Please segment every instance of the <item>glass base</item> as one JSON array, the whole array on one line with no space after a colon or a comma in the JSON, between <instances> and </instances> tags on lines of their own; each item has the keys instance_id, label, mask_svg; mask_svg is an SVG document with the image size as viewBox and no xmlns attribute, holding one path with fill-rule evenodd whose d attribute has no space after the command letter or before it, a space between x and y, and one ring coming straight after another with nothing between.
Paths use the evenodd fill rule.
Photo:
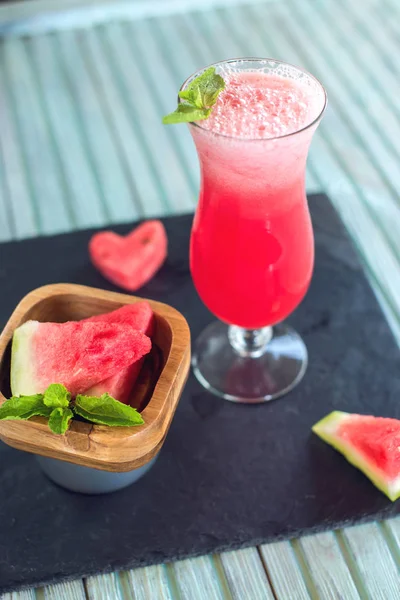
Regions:
<instances>
[{"instance_id":1,"label":"glass base","mask_svg":"<svg viewBox=\"0 0 400 600\"><path fill-rule=\"evenodd\" d=\"M201 334L195 343L192 364L194 373L199 382L209 391L218 396L230 401L250 404L271 401L285 394L294 388L301 380L305 373L308 361L307 349L300 336L291 328L283 323L269 329L268 343L264 346L261 354L257 353L246 356L231 345L232 335L232 328L221 322L217 321L208 326Z\"/></svg>"}]
</instances>

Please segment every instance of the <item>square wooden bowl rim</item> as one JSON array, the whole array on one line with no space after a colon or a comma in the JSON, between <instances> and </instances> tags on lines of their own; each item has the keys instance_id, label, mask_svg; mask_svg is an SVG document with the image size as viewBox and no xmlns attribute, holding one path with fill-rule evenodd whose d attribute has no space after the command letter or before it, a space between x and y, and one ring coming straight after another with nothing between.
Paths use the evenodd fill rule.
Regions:
<instances>
[{"instance_id":1,"label":"square wooden bowl rim","mask_svg":"<svg viewBox=\"0 0 400 600\"><path fill-rule=\"evenodd\" d=\"M190 364L190 330L185 318L173 307L157 301L80 285L59 283L43 286L28 293L17 305L0 336L0 362L15 330L24 321L24 317L30 309L47 298L73 294L112 302L121 305L146 300L151 306L156 316L166 320L171 330L172 341L166 362L159 376L150 401L142 413L145 424L137 427L106 427L73 420L70 428L64 436L57 436L50 431L44 418L36 417L28 421L6 420L0 422L0 439L10 446L38 454L108 471L128 471L146 464L160 449L167 433L189 372ZM0 391L0 404L6 399Z\"/></svg>"}]
</instances>

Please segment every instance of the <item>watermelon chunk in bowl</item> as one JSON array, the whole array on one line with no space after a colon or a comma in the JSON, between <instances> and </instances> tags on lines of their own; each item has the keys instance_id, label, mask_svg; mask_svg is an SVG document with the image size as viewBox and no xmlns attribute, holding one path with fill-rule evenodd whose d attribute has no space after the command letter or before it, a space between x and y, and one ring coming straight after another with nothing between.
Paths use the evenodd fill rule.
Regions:
<instances>
[{"instance_id":1,"label":"watermelon chunk in bowl","mask_svg":"<svg viewBox=\"0 0 400 600\"><path fill-rule=\"evenodd\" d=\"M88 322L42 323L38 321L29 320L14 331L12 347L11 378L11 393L16 396L30 395L43 393L51 383L62 383L73 396L98 383L100 372L104 378L110 377L115 373L128 369L151 350L151 339L142 332L128 328L120 323Z\"/></svg>"},{"instance_id":2,"label":"watermelon chunk in bowl","mask_svg":"<svg viewBox=\"0 0 400 600\"><path fill-rule=\"evenodd\" d=\"M43 470L52 480L69 489L86 493L101 493L113 491L130 484L147 471L160 452L171 423L188 375L190 366L190 332L187 322L179 312L167 305L148 300L154 315L151 352L147 356L140 377L140 386L135 385L132 402L136 401L136 394L145 399L141 413L145 423L137 427L107 427L74 420L64 436L56 436L49 430L46 420L36 416L28 421L0 421L0 439L10 446L36 454ZM116 310L125 305L133 305L143 300L133 296L70 284L57 284L42 287L29 293L17 306L0 336L0 405L10 394L10 362L12 338L15 330L28 321L63 323L70 321L80 321ZM109 327L95 318L90 325L100 327Z\"/></svg>"},{"instance_id":3,"label":"watermelon chunk in bowl","mask_svg":"<svg viewBox=\"0 0 400 600\"><path fill-rule=\"evenodd\" d=\"M111 312L91 317L85 320L86 323L102 323L129 326L133 329L143 333L151 338L154 331L154 316L152 308L148 302L144 301L124 306ZM86 389L83 393L90 396L100 396L106 392L121 402L125 403L129 403L132 391L137 380L144 363L144 357L134 362L130 365L118 371L110 377L99 382ZM139 409L138 403L132 405Z\"/></svg>"},{"instance_id":4,"label":"watermelon chunk in bowl","mask_svg":"<svg viewBox=\"0 0 400 600\"><path fill-rule=\"evenodd\" d=\"M400 496L400 420L395 419L361 415L336 411L331 413L312 427L314 433L345 456L348 461L360 470L371 480L373 484L393 501L397 500Z\"/></svg>"}]
</instances>

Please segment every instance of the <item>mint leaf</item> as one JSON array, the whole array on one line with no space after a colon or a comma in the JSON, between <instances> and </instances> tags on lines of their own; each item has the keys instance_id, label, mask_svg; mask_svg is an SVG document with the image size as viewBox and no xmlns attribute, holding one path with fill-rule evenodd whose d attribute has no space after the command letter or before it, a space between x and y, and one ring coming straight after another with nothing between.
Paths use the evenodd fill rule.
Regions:
<instances>
[{"instance_id":1,"label":"mint leaf","mask_svg":"<svg viewBox=\"0 0 400 600\"><path fill-rule=\"evenodd\" d=\"M140 425L144 423L143 419L137 410L114 399L109 394L105 393L100 397L78 395L75 400L74 409L75 413L94 423L111 426L129 426Z\"/></svg>"},{"instance_id":2,"label":"mint leaf","mask_svg":"<svg viewBox=\"0 0 400 600\"><path fill-rule=\"evenodd\" d=\"M183 90L177 94L181 99L186 100L191 106L199 108L203 108L202 96L200 90L197 86L195 89L189 89Z\"/></svg>"},{"instance_id":3,"label":"mint leaf","mask_svg":"<svg viewBox=\"0 0 400 600\"><path fill-rule=\"evenodd\" d=\"M70 421L73 417L73 412L68 408L62 407L58 407L53 409L50 415L48 422L49 427L54 434L63 435L67 431Z\"/></svg>"},{"instance_id":4,"label":"mint leaf","mask_svg":"<svg viewBox=\"0 0 400 600\"><path fill-rule=\"evenodd\" d=\"M210 114L210 109L200 109L195 107L188 104L179 104L176 110L172 113L163 117L163 124L173 124L186 122L190 122L207 119Z\"/></svg>"},{"instance_id":5,"label":"mint leaf","mask_svg":"<svg viewBox=\"0 0 400 600\"><path fill-rule=\"evenodd\" d=\"M184 122L190 122L207 119L220 93L225 87L225 80L215 71L215 67L210 67L188 84L186 88L178 93L179 98L185 102L179 103L177 109L163 118L163 124L172 124Z\"/></svg>"},{"instance_id":6,"label":"mint leaf","mask_svg":"<svg viewBox=\"0 0 400 600\"><path fill-rule=\"evenodd\" d=\"M208 107L212 107L215 104L219 94L222 90L220 88L216 89L214 89L210 88L210 89L204 91L203 96L203 100L204 104Z\"/></svg>"},{"instance_id":7,"label":"mint leaf","mask_svg":"<svg viewBox=\"0 0 400 600\"><path fill-rule=\"evenodd\" d=\"M43 394L36 394L38 395L16 397L14 396L3 403L0 407L0 420L10 420L15 419L22 420L26 420L34 416L41 416L48 417L52 410L43 403Z\"/></svg>"},{"instance_id":8,"label":"mint leaf","mask_svg":"<svg viewBox=\"0 0 400 600\"><path fill-rule=\"evenodd\" d=\"M65 387L61 384L54 383L49 386L44 393L43 401L45 405L52 408L63 407L67 408L69 405L71 399L71 395Z\"/></svg>"},{"instance_id":9,"label":"mint leaf","mask_svg":"<svg viewBox=\"0 0 400 600\"><path fill-rule=\"evenodd\" d=\"M200 108L211 108L215 103L219 94L225 87L225 81L220 75L216 73L215 67L210 67L197 77L183 90L178 94L180 98Z\"/></svg>"}]
</instances>

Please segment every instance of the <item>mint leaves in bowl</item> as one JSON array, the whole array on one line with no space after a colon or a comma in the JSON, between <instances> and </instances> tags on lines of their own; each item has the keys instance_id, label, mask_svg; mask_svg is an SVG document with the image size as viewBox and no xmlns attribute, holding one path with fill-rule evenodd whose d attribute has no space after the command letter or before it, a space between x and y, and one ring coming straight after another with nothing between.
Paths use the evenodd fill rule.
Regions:
<instances>
[{"instance_id":1,"label":"mint leaves in bowl","mask_svg":"<svg viewBox=\"0 0 400 600\"><path fill-rule=\"evenodd\" d=\"M100 397L78 394L74 400L63 384L50 384L43 394L36 394L29 396L14 396L4 402L0 407L0 420L27 420L35 416L40 416L46 418L50 429L54 434L63 435L67 432L71 419L75 416L79 416L89 422L109 426L123 426L127 427L144 424L143 419L136 409L113 398L106 392Z\"/></svg>"}]
</instances>

